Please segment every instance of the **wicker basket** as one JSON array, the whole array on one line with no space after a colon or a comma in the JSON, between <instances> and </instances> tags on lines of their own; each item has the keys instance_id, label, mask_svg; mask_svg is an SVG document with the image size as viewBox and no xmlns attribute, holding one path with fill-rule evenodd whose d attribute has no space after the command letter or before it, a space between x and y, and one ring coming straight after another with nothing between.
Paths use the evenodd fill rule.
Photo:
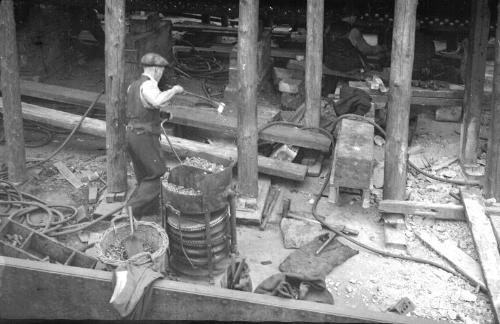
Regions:
<instances>
[{"instance_id":1,"label":"wicker basket","mask_svg":"<svg viewBox=\"0 0 500 324\"><path fill-rule=\"evenodd\" d=\"M114 224L104 232L101 239L96 245L97 256L100 261L107 265L117 267L125 264L128 262L132 262L137 264L141 264L151 260L156 263L156 262L161 263L169 246L169 239L164 229L156 223L141 221L135 221L135 228L134 235L144 242L148 244L152 247L153 253L145 252L140 253L127 260L121 260L106 255L105 253L110 246L117 241L122 241L130 235L130 225L128 222L119 224L115 226Z\"/></svg>"}]
</instances>

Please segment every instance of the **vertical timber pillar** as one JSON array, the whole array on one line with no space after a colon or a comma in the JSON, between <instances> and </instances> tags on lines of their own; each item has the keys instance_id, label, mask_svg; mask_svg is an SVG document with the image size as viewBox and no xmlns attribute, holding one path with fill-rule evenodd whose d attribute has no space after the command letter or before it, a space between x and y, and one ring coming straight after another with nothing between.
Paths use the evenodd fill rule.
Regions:
<instances>
[{"instance_id":1,"label":"vertical timber pillar","mask_svg":"<svg viewBox=\"0 0 500 324\"><path fill-rule=\"evenodd\" d=\"M415 35L417 0L395 0L395 6L391 62L388 106L387 133L385 152L384 185L383 198L387 199L404 200L406 188L407 168L408 135L411 95L411 85L414 56ZM384 216L385 245L400 248L406 248L406 239L404 233L405 223L403 215L393 214Z\"/></svg>"},{"instance_id":2,"label":"vertical timber pillar","mask_svg":"<svg viewBox=\"0 0 500 324\"><path fill-rule=\"evenodd\" d=\"M323 36L324 14L324 0L307 0L307 32L305 78L305 125L308 127L320 127L321 101L322 64L323 48Z\"/></svg>"},{"instance_id":3,"label":"vertical timber pillar","mask_svg":"<svg viewBox=\"0 0 500 324\"><path fill-rule=\"evenodd\" d=\"M471 2L472 8L472 27L469 34L469 43L468 54L465 71L465 79L464 112L461 130L460 153L460 161L464 167L472 166L476 163L482 107L482 99L484 90L484 86L487 46L490 20L490 14L488 4L488 0L477 0Z\"/></svg>"},{"instance_id":4,"label":"vertical timber pillar","mask_svg":"<svg viewBox=\"0 0 500 324\"><path fill-rule=\"evenodd\" d=\"M500 45L499 41L495 41L495 58L494 75L493 92L492 115L490 123L490 132L489 136L486 175L486 184L485 193L488 198L494 198L498 201L500 201ZM496 31L496 40L500 40L500 24L497 24ZM500 2L497 6L497 11L500 15Z\"/></svg>"},{"instance_id":5,"label":"vertical timber pillar","mask_svg":"<svg viewBox=\"0 0 500 324\"><path fill-rule=\"evenodd\" d=\"M105 5L105 73L106 95L106 137L107 159L107 184L109 193L118 193L127 191L127 170L126 155L125 124L125 98L124 69L125 63L124 56L125 34L125 0L106 0Z\"/></svg>"},{"instance_id":6,"label":"vertical timber pillar","mask_svg":"<svg viewBox=\"0 0 500 324\"><path fill-rule=\"evenodd\" d=\"M258 137L257 120L257 52L259 0L240 0L239 7L238 48L237 62L239 74L239 97L238 120L238 135L237 139L238 149L238 187L240 195L247 198L257 198L258 193L257 144Z\"/></svg>"},{"instance_id":7,"label":"vertical timber pillar","mask_svg":"<svg viewBox=\"0 0 500 324\"><path fill-rule=\"evenodd\" d=\"M387 134L385 152L384 187L384 199L389 199L404 200L406 185L408 137L409 119L411 93L411 85L414 56L415 30L417 0L396 0L395 5L394 23L391 62L390 79L390 89L388 103Z\"/></svg>"},{"instance_id":8,"label":"vertical timber pillar","mask_svg":"<svg viewBox=\"0 0 500 324\"><path fill-rule=\"evenodd\" d=\"M23 124L21 104L17 46L13 2L12 0L1 0L0 5L0 42L1 86L4 111L3 118L5 136L7 148L7 158L8 174L9 180L15 183L23 182L26 178L26 163Z\"/></svg>"}]
</instances>

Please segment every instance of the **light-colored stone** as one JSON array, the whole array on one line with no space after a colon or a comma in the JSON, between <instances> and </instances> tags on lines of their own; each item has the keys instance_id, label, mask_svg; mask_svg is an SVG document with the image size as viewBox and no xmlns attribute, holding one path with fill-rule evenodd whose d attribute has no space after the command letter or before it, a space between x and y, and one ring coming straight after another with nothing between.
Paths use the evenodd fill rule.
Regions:
<instances>
[{"instance_id":1,"label":"light-colored stone","mask_svg":"<svg viewBox=\"0 0 500 324\"><path fill-rule=\"evenodd\" d=\"M279 90L280 92L291 93L295 94L300 92L302 87L303 87L303 80L297 79L287 78L289 79L283 79L279 81Z\"/></svg>"},{"instance_id":2,"label":"light-colored stone","mask_svg":"<svg viewBox=\"0 0 500 324\"><path fill-rule=\"evenodd\" d=\"M477 295L474 294L466 290L463 290L460 294L460 299L464 301L471 302L475 302L477 299Z\"/></svg>"},{"instance_id":3,"label":"light-colored stone","mask_svg":"<svg viewBox=\"0 0 500 324\"><path fill-rule=\"evenodd\" d=\"M315 238L320 235L328 231L323 230L320 224L293 219L287 218L282 219L280 227L282 232L284 247L288 249L295 248L299 248L305 244L311 242Z\"/></svg>"}]
</instances>

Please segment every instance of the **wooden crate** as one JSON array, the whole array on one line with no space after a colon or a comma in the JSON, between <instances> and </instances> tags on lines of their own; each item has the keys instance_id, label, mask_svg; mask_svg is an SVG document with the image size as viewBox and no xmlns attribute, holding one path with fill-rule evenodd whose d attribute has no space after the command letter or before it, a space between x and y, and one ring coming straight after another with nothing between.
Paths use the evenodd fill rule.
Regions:
<instances>
[{"instance_id":1,"label":"wooden crate","mask_svg":"<svg viewBox=\"0 0 500 324\"><path fill-rule=\"evenodd\" d=\"M0 228L0 255L4 256L41 261L46 261L66 265L87 268L94 268L98 260L77 250L71 248L47 236L11 219L7 219ZM8 237L15 234L21 237L19 244L13 244Z\"/></svg>"}]
</instances>

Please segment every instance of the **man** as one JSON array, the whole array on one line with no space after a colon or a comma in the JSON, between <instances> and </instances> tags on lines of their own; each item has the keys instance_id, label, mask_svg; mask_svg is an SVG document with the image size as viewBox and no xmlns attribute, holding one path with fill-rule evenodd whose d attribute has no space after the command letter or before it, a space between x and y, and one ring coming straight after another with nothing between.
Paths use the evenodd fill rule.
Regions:
<instances>
[{"instance_id":1,"label":"man","mask_svg":"<svg viewBox=\"0 0 500 324\"><path fill-rule=\"evenodd\" d=\"M137 189L129 201L134 215L139 217L156 213L158 211L159 195L161 189L160 178L166 171L166 165L161 155L159 137L161 133L160 125L161 121L160 114L161 107L175 95L185 91L181 86L177 85L166 91L159 91L158 82L162 77L165 67L169 65L166 59L155 53L149 53L140 58L144 71L140 78L133 82L127 90L127 124L126 128L127 150L131 158L137 182Z\"/></svg>"},{"instance_id":2,"label":"man","mask_svg":"<svg viewBox=\"0 0 500 324\"><path fill-rule=\"evenodd\" d=\"M329 25L325 33L323 44L323 64L330 69L346 73L357 71L358 72L362 69L366 69L365 58L363 54L354 46L353 46L348 37L350 27L346 22L338 21ZM339 81L338 77L331 75L324 75L323 77L322 92L325 97L330 93L334 93Z\"/></svg>"},{"instance_id":3,"label":"man","mask_svg":"<svg viewBox=\"0 0 500 324\"><path fill-rule=\"evenodd\" d=\"M384 54L385 50L382 46L378 45L371 45L367 43L359 29L355 28L353 26L357 20L359 13L358 7L356 5L354 1L345 6L343 10L343 14L341 20L346 23L350 26L348 33L348 38L351 42L353 46L357 48L361 53L366 56L379 56Z\"/></svg>"}]
</instances>

